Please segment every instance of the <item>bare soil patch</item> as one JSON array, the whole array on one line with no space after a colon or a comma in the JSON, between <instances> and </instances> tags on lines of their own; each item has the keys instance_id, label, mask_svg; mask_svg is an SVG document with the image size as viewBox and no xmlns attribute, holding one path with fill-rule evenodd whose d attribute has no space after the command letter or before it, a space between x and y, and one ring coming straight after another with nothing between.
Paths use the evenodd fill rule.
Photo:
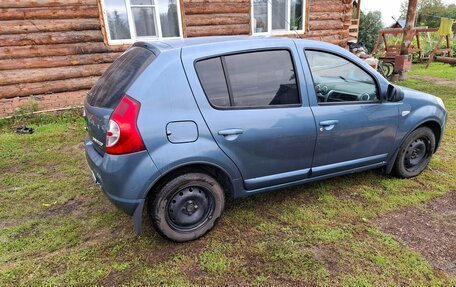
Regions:
<instances>
[{"instance_id":1,"label":"bare soil patch","mask_svg":"<svg viewBox=\"0 0 456 287\"><path fill-rule=\"evenodd\" d=\"M431 82L438 85L444 85L453 87L455 85L455 81L453 80L446 79L429 76L421 75L411 75L410 77L414 79L423 80L429 82Z\"/></svg>"},{"instance_id":2,"label":"bare soil patch","mask_svg":"<svg viewBox=\"0 0 456 287\"><path fill-rule=\"evenodd\" d=\"M40 217L46 217L58 215L65 215L76 213L76 215L81 215L80 212L80 207L84 205L85 203L83 200L79 199L72 199L74 200L70 200L65 203L61 205L56 206L45 211L40 214Z\"/></svg>"},{"instance_id":3,"label":"bare soil patch","mask_svg":"<svg viewBox=\"0 0 456 287\"><path fill-rule=\"evenodd\" d=\"M446 271L456 277L456 191L453 191L443 196L418 207L408 208L395 212L389 214L376 220L376 224L384 231L393 235L424 255L434 268Z\"/></svg>"}]
</instances>

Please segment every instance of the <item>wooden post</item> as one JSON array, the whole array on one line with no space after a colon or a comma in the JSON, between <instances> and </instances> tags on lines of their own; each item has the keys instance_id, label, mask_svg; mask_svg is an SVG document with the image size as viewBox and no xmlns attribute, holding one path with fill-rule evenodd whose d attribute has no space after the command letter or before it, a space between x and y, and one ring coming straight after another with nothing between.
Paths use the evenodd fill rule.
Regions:
<instances>
[{"instance_id":1,"label":"wooden post","mask_svg":"<svg viewBox=\"0 0 456 287\"><path fill-rule=\"evenodd\" d=\"M409 0L406 21L406 25L404 29L403 38L400 55L396 57L395 62L395 75L394 79L406 79L408 76L408 72L411 68L412 56L410 52L411 45L415 34L414 27L417 9L417 4L418 0Z\"/></svg>"}]
</instances>

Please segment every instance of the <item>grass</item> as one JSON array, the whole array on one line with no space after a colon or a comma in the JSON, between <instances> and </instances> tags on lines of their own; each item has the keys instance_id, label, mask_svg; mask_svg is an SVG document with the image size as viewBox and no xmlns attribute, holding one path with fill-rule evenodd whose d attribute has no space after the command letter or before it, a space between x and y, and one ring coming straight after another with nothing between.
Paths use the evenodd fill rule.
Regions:
<instances>
[{"instance_id":1,"label":"grass","mask_svg":"<svg viewBox=\"0 0 456 287\"><path fill-rule=\"evenodd\" d=\"M456 67L447 64L436 62L432 62L430 68L426 69L424 64L415 64L413 69L411 70L410 75L414 76L412 75L426 76L444 79L451 80L455 80L456 78Z\"/></svg>"},{"instance_id":2,"label":"grass","mask_svg":"<svg viewBox=\"0 0 456 287\"><path fill-rule=\"evenodd\" d=\"M399 84L441 96L450 114L442 147L434 157L429 168L419 177L409 180L402 180L387 176L376 170L254 196L228 203L224 215L216 228L202 239L184 244L177 244L164 240L149 228L144 236L136 237L133 233L131 219L115 209L92 182L82 149L82 142L85 136L84 124L77 111L57 115L23 116L0 121L0 286L111 286L115 285L136 286L248 285L253 286L456 286L456 280L444 272L433 269L423 256L377 228L373 221L381 215L406 207L415 206L456 189L454 155L456 148L456 86L446 86L415 79L410 79ZM456 81L456 76L449 66L434 64L424 72L419 65L412 71L412 75L426 74ZM16 135L12 129L23 123L36 129L33 135Z\"/></svg>"}]
</instances>

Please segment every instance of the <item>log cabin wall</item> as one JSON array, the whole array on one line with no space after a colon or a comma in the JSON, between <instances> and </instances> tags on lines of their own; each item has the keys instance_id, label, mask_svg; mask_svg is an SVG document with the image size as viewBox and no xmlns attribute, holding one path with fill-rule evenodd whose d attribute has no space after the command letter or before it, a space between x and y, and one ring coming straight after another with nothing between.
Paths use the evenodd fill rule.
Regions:
<instances>
[{"instance_id":1,"label":"log cabin wall","mask_svg":"<svg viewBox=\"0 0 456 287\"><path fill-rule=\"evenodd\" d=\"M299 37L296 33L291 32L279 35L282 36L307 39L328 42L346 48L348 40L352 38L349 34L349 30L351 23L352 12L353 6L350 1L342 0L307 0L306 19L306 28L304 33L299 33Z\"/></svg>"},{"instance_id":2,"label":"log cabin wall","mask_svg":"<svg viewBox=\"0 0 456 287\"><path fill-rule=\"evenodd\" d=\"M20 107L26 107L34 105L38 110L44 110L72 106L80 106L86 93L106 68L125 50L127 46L106 46L103 42L103 38L99 16L97 0L0 0L0 117L12 114Z\"/></svg>"},{"instance_id":3,"label":"log cabin wall","mask_svg":"<svg viewBox=\"0 0 456 287\"><path fill-rule=\"evenodd\" d=\"M102 18L100 14L97 0L0 0L0 117L13 114L21 107L33 105L39 110L43 110L82 105L83 97L103 72L128 46L122 45L106 45L107 40L103 38ZM180 0L183 37L226 35L252 35L251 20L251 0ZM351 0L306 0L306 10L305 33L299 35L303 38L318 40L346 46L349 35L352 10ZM295 32L279 36L297 37Z\"/></svg>"},{"instance_id":4,"label":"log cabin wall","mask_svg":"<svg viewBox=\"0 0 456 287\"><path fill-rule=\"evenodd\" d=\"M183 7L182 12L183 16L184 36L189 37L205 36L228 35L247 35L252 34L251 25L251 0L232 0L228 1L218 0L183 0ZM346 47L349 36L349 29L351 22L353 5L351 0L307 0L306 19L306 24L307 28L305 33L300 32L299 36L304 38L328 42ZM295 32L289 32L286 34L279 34L276 36L298 37Z\"/></svg>"},{"instance_id":5,"label":"log cabin wall","mask_svg":"<svg viewBox=\"0 0 456 287\"><path fill-rule=\"evenodd\" d=\"M349 33L349 28L351 24L352 12L353 5L350 3L353 1L339 0L308 0L307 23L308 27L306 33L304 34L304 38L332 43L343 47L347 47L347 43L350 38Z\"/></svg>"},{"instance_id":6,"label":"log cabin wall","mask_svg":"<svg viewBox=\"0 0 456 287\"><path fill-rule=\"evenodd\" d=\"M183 7L182 11L183 17L184 33L184 37L216 36L225 35L249 35L251 32L251 17L250 13L251 7L251 0L231 0L227 1L219 0L183 0Z\"/></svg>"}]
</instances>

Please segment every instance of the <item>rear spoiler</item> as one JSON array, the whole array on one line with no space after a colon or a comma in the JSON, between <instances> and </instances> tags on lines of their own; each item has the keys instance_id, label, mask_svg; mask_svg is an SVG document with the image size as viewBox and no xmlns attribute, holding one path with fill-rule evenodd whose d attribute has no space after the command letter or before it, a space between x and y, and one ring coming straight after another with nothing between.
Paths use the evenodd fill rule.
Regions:
<instances>
[{"instance_id":1,"label":"rear spoiler","mask_svg":"<svg viewBox=\"0 0 456 287\"><path fill-rule=\"evenodd\" d=\"M161 52L160 46L162 46L164 48L169 48L169 46L165 44L158 41L156 43L142 42L136 42L131 46L134 47L139 47L144 48L150 51L157 57Z\"/></svg>"}]
</instances>

